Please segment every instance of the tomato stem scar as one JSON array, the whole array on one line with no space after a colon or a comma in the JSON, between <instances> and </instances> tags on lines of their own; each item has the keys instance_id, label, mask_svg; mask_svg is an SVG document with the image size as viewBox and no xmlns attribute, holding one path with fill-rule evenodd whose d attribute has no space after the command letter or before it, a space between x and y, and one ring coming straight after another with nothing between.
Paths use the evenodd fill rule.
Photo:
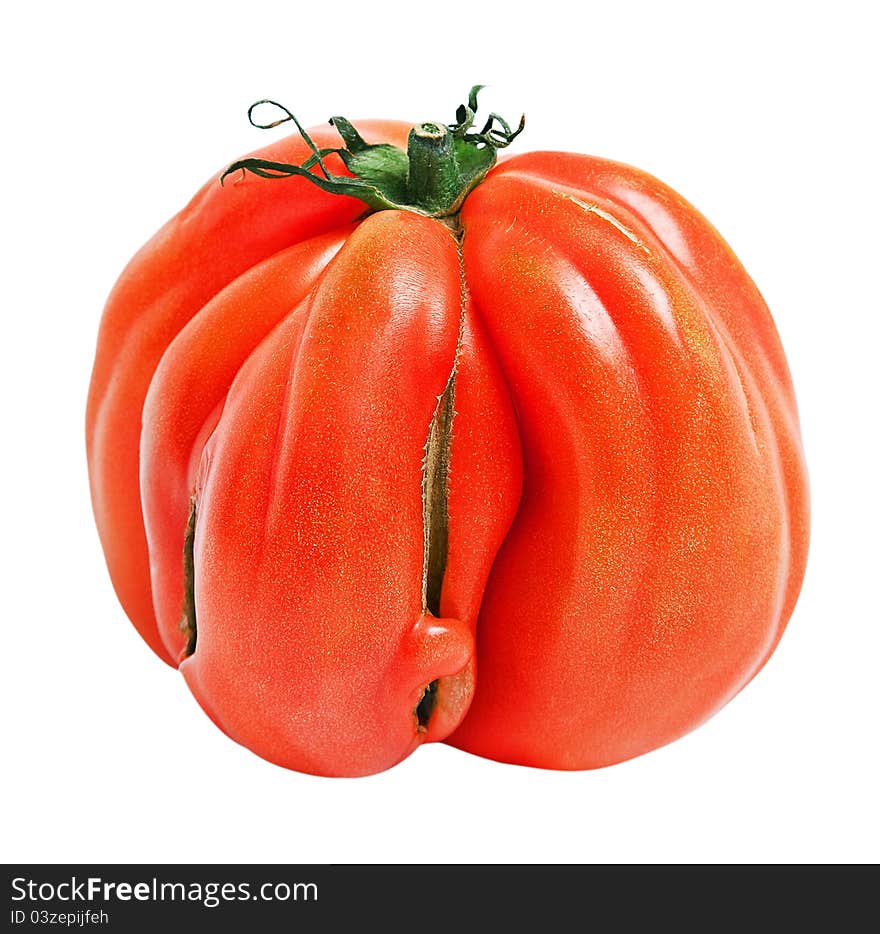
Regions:
<instances>
[{"instance_id":1,"label":"tomato stem scar","mask_svg":"<svg viewBox=\"0 0 880 934\"><path fill-rule=\"evenodd\" d=\"M179 626L180 629L188 638L181 658L187 658L195 652L197 637L197 631L194 580L195 576L194 547L196 516L197 509L195 495L190 500L190 509L185 534L183 559L184 581L184 598L182 615Z\"/></svg>"}]
</instances>

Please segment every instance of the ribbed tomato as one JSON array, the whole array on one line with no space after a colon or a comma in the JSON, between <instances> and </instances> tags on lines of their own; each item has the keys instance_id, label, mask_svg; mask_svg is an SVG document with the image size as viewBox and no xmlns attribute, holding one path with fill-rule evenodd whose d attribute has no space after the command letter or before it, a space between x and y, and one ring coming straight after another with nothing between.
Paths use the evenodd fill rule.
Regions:
<instances>
[{"instance_id":1,"label":"ribbed tomato","mask_svg":"<svg viewBox=\"0 0 880 934\"><path fill-rule=\"evenodd\" d=\"M232 166L222 186L213 180L133 258L110 297L101 328L89 401L88 447L94 509L110 571L122 604L153 650L181 670L205 711L233 738L286 767L327 775L361 775L392 766L423 741L442 740L503 761L570 770L608 765L669 742L709 717L749 681L773 651L797 598L808 549L807 484L791 381L774 325L759 292L719 234L680 195L637 169L593 157L535 152L496 163L496 152L519 134L496 116L475 132L476 90L451 125L366 123L367 144L348 122L286 139Z\"/></svg>"}]
</instances>

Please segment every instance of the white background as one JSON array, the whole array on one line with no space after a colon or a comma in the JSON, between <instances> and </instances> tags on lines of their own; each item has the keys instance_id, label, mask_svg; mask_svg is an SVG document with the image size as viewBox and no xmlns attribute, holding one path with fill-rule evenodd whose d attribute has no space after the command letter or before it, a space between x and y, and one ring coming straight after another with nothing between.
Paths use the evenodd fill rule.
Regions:
<instances>
[{"instance_id":1,"label":"white background","mask_svg":"<svg viewBox=\"0 0 880 934\"><path fill-rule=\"evenodd\" d=\"M2 399L3 739L1 858L8 861L874 861L880 857L878 734L878 359L880 342L876 30L869 3L577 4L552 0L503 6L472 1L343 3L51 3L11 5L3 15L2 82ZM379 777L354 780L321 780L272 767L224 737L199 710L178 675L155 659L123 617L106 575L88 501L83 436L85 398L100 308L129 255L214 171L273 136L248 127L244 110L257 97L277 97L311 125L333 114L448 120L472 82L490 83L484 103L511 117L525 109L530 124L515 148L561 148L609 156L647 169L679 189L720 228L763 290L782 334L799 396L814 506L812 551L803 594L781 647L757 680L706 726L667 748L606 771L560 774L494 764L436 744Z\"/></svg>"}]
</instances>

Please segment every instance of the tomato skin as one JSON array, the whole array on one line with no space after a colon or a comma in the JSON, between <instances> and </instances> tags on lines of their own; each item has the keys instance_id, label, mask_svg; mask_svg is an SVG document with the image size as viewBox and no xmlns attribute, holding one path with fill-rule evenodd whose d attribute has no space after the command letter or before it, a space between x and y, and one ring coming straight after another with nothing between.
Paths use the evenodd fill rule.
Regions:
<instances>
[{"instance_id":1,"label":"tomato skin","mask_svg":"<svg viewBox=\"0 0 880 934\"><path fill-rule=\"evenodd\" d=\"M158 633L152 600L149 559L139 497L140 414L152 376L166 348L183 327L221 289L258 262L291 245L350 222L364 212L360 201L327 194L306 184L289 186L285 192L259 183L263 180L246 176L218 185L216 176L204 185L191 202L138 252L120 276L108 300L101 323L87 406L86 435L93 511L113 584L124 609L148 644L165 662L176 663ZM301 161L310 154L304 141L288 136L256 153L262 158ZM364 132L375 139L403 146L409 127L399 122L364 122ZM315 130L314 139L318 146L339 145L339 137L326 127Z\"/></svg>"},{"instance_id":2,"label":"tomato skin","mask_svg":"<svg viewBox=\"0 0 880 934\"><path fill-rule=\"evenodd\" d=\"M459 262L454 238L443 225L410 213L387 211L365 219L328 267L309 300L272 332L235 378L221 419L204 452L196 496L203 517L196 525L198 645L180 667L196 697L232 737L280 765L320 774L364 775L393 765L425 739L441 738L457 724L470 698L474 619L433 618L424 611L422 590L423 554L421 483L426 431L455 361L461 303ZM474 611L493 552L479 543L472 553L482 555L476 575L456 573L463 609ZM441 679L440 711L423 735L417 731L413 713L426 686ZM493 505L486 527L497 525L498 509Z\"/></svg>"},{"instance_id":3,"label":"tomato skin","mask_svg":"<svg viewBox=\"0 0 880 934\"><path fill-rule=\"evenodd\" d=\"M558 769L594 768L626 759L671 741L704 721L748 682L771 654L788 619L802 579L808 542L806 477L790 380L771 318L758 292L720 236L679 196L642 172L602 160L540 152L510 159L470 196L462 212L465 269L472 295L499 357L516 410L524 458L523 502L492 570L478 622L479 685L470 713L450 741L464 749L505 761Z\"/></svg>"},{"instance_id":4,"label":"tomato skin","mask_svg":"<svg viewBox=\"0 0 880 934\"><path fill-rule=\"evenodd\" d=\"M278 323L300 303L352 230L347 226L280 251L234 280L200 310L170 343L154 373L144 405L140 452L141 499L150 556L153 602L157 625L165 647L175 664L182 660L186 639L180 627L184 585L181 573L184 536L202 450L219 420L230 387L241 366Z\"/></svg>"},{"instance_id":5,"label":"tomato skin","mask_svg":"<svg viewBox=\"0 0 880 934\"><path fill-rule=\"evenodd\" d=\"M809 496L793 391L782 347L763 299L719 233L677 193L639 170L604 160L564 153L530 153L500 162L468 197L453 227L408 211L387 210L365 217L363 203L317 190L301 178L212 180L130 263L111 295L102 321L86 419L93 507L114 586L128 615L156 654L179 668L205 712L232 738L281 766L322 775L364 775L392 766L423 742L440 740L501 761L557 769L596 768L629 758L673 740L712 715L750 680L773 652L797 599L806 560ZM451 389L446 554L435 607L426 592L425 442ZM183 630L185 537L193 503L196 640ZM304 143L289 136L257 154L263 159L299 163L309 155ZM408 124L365 122L364 135L405 147ZM417 711L429 684L437 700L426 724ZM318 146L339 145L333 130L311 131Z\"/></svg>"}]
</instances>

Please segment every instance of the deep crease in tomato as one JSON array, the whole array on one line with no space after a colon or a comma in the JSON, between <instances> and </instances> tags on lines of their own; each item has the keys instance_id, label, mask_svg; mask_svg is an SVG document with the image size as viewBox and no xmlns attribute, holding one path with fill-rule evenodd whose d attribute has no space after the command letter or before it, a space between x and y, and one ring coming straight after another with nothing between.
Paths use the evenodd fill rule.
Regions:
<instances>
[{"instance_id":1,"label":"deep crease in tomato","mask_svg":"<svg viewBox=\"0 0 880 934\"><path fill-rule=\"evenodd\" d=\"M455 382L456 375L454 366L444 390L439 398L429 429L423 466L422 497L425 543L422 591L423 611L436 616L440 615L440 598L448 554L449 517L448 512L448 486L451 456L452 425L454 414Z\"/></svg>"},{"instance_id":2,"label":"deep crease in tomato","mask_svg":"<svg viewBox=\"0 0 880 934\"><path fill-rule=\"evenodd\" d=\"M461 250L461 229L457 217L446 219L445 226L449 227L456 241L460 275L460 314L458 338L453 365L445 387L440 396L429 426L423 463L422 496L424 539L424 557L422 591L423 612L439 617L441 593L448 557L449 529L448 499L457 366L461 345L467 294ZM435 679L426 686L415 711L419 731L424 731L436 706L439 679Z\"/></svg>"},{"instance_id":3,"label":"deep crease in tomato","mask_svg":"<svg viewBox=\"0 0 880 934\"><path fill-rule=\"evenodd\" d=\"M181 631L186 635L186 643L183 654L184 659L190 656L195 652L197 638L197 628L195 598L195 574L194 545L197 508L195 495L191 499L190 509L185 533L183 561L184 583L184 601L180 627Z\"/></svg>"},{"instance_id":4,"label":"deep crease in tomato","mask_svg":"<svg viewBox=\"0 0 880 934\"><path fill-rule=\"evenodd\" d=\"M415 711L419 732L425 732L437 702L437 694L439 683L439 679L435 679L426 688L417 706Z\"/></svg>"}]
</instances>

